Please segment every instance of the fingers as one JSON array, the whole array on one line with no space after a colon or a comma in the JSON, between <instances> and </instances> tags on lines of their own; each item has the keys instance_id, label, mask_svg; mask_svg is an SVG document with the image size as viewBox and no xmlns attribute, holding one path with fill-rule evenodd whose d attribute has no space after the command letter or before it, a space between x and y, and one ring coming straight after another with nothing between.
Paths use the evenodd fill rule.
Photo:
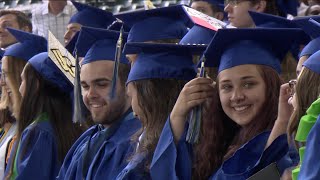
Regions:
<instances>
[{"instance_id":1,"label":"fingers","mask_svg":"<svg viewBox=\"0 0 320 180\"><path fill-rule=\"evenodd\" d=\"M205 92L200 92L191 94L187 97L187 101L191 101L199 99L205 99L213 96L214 94L214 92L212 91L209 91Z\"/></svg>"},{"instance_id":2,"label":"fingers","mask_svg":"<svg viewBox=\"0 0 320 180\"><path fill-rule=\"evenodd\" d=\"M193 79L186 84L185 87L189 87L201 84L212 84L213 82L213 80L209 78L199 77L194 79Z\"/></svg>"},{"instance_id":3,"label":"fingers","mask_svg":"<svg viewBox=\"0 0 320 180\"><path fill-rule=\"evenodd\" d=\"M279 100L281 102L288 102L288 100L292 95L291 89L289 85L289 83L284 83L286 84L281 85L280 89L280 93Z\"/></svg>"}]
</instances>

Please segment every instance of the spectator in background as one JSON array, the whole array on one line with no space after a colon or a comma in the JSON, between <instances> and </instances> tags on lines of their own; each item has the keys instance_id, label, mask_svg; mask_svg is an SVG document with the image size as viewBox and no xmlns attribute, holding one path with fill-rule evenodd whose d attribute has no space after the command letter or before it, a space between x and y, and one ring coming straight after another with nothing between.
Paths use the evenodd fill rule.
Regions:
<instances>
[{"instance_id":1,"label":"spectator in background","mask_svg":"<svg viewBox=\"0 0 320 180\"><path fill-rule=\"evenodd\" d=\"M76 12L76 10L72 3L66 0L48 0L48 1L38 7L32 11L32 21L33 27L34 25L33 32L34 34L42 36L46 38L48 37L48 31L49 29L62 44L64 41L64 36L65 30L68 24L70 19Z\"/></svg>"},{"instance_id":2,"label":"spectator in background","mask_svg":"<svg viewBox=\"0 0 320 180\"><path fill-rule=\"evenodd\" d=\"M28 32L32 32L32 25L27 15L22 12L14 10L1 10L0 13L0 48L4 49L13 44L17 42L17 41L14 36L9 33L6 29L8 27L17 29Z\"/></svg>"},{"instance_id":3,"label":"spectator in background","mask_svg":"<svg viewBox=\"0 0 320 180\"><path fill-rule=\"evenodd\" d=\"M192 8L203 13L207 15L215 18L219 20L223 21L224 17L224 5L222 0L193 0L190 5L191 7Z\"/></svg>"}]
</instances>

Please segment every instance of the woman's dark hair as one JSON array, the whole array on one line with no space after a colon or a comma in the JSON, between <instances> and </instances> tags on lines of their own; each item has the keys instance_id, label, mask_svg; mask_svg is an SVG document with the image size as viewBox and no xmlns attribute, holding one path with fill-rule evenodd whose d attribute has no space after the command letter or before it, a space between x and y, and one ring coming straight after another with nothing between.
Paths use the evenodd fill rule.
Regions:
<instances>
[{"instance_id":1,"label":"woman's dark hair","mask_svg":"<svg viewBox=\"0 0 320 180\"><path fill-rule=\"evenodd\" d=\"M203 120L200 138L200 143L195 146L194 156L195 158L193 169L193 179L206 179L222 165L223 161L232 156L236 150L255 136L266 130L271 130L277 117L279 92L281 84L281 81L279 76L275 70L267 66L257 65L258 70L267 87L265 96L266 100L262 106L264 109L260 109L256 116L250 123L247 128L243 129L230 119L224 112L222 108L219 96L218 87L215 90L215 95L210 102L205 102L203 113ZM217 87L219 85L217 79Z\"/></svg>"},{"instance_id":2,"label":"woman's dark hair","mask_svg":"<svg viewBox=\"0 0 320 180\"><path fill-rule=\"evenodd\" d=\"M141 80L132 82L137 91L138 104L142 110L143 115L140 118L142 122L142 126L141 130L137 132L134 136L133 141L138 141L138 138L141 134L143 130L144 132L143 138L140 140L138 149L137 149L136 153L147 153L148 157L152 157L161 134L162 130L167 119L174 106L177 99L182 89L187 82L188 81L183 80L167 79L149 79L147 80ZM146 171L149 171L149 168L151 161L146 163Z\"/></svg>"}]
</instances>

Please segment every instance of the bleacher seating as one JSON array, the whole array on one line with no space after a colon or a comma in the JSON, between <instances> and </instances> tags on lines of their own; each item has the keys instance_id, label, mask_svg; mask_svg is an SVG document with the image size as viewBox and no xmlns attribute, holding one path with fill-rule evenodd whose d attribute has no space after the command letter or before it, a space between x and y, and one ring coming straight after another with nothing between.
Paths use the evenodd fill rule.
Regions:
<instances>
[{"instance_id":1,"label":"bleacher seating","mask_svg":"<svg viewBox=\"0 0 320 180\"><path fill-rule=\"evenodd\" d=\"M85 3L94 6L98 7L104 10L109 11L115 14L120 13L120 12L131 11L139 9L144 8L144 0L75 0L78 2ZM33 6L37 4L42 3L43 0L0 0L0 9L14 9L21 10L29 14ZM177 4L181 4L187 2L189 2L189 0L151 0L156 7L165 7Z\"/></svg>"}]
</instances>

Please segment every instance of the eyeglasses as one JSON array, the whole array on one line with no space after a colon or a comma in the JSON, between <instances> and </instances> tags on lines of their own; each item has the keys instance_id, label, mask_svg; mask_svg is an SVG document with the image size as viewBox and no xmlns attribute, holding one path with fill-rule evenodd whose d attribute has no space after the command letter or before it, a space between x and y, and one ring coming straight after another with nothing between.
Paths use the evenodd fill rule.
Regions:
<instances>
[{"instance_id":1,"label":"eyeglasses","mask_svg":"<svg viewBox=\"0 0 320 180\"><path fill-rule=\"evenodd\" d=\"M231 6L235 6L241 3L241 2L248 1L250 0L224 0L224 4L226 7L229 3Z\"/></svg>"},{"instance_id":2,"label":"eyeglasses","mask_svg":"<svg viewBox=\"0 0 320 180\"><path fill-rule=\"evenodd\" d=\"M295 92L295 85L297 84L297 80L295 79L291 80L289 82L290 91L290 95L293 96Z\"/></svg>"}]
</instances>

